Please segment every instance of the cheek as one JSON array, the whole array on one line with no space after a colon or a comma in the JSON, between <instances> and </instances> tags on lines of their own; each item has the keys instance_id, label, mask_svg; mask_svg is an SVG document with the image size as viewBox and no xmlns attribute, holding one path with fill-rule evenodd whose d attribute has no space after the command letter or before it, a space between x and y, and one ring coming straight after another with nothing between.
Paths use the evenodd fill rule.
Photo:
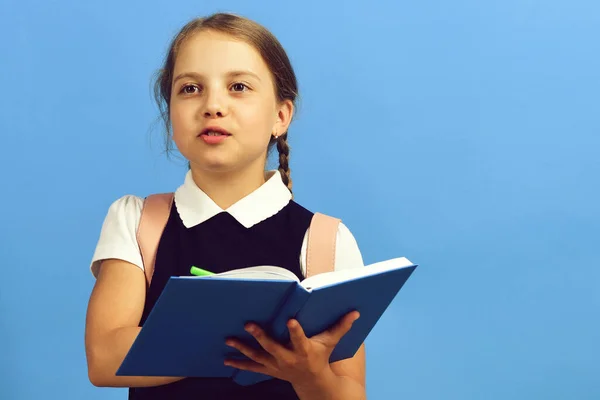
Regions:
<instances>
[{"instance_id":1,"label":"cheek","mask_svg":"<svg viewBox=\"0 0 600 400\"><path fill-rule=\"evenodd\" d=\"M266 104L261 104L259 105L254 105L254 107L250 107L237 110L241 127L244 131L252 132L254 136L264 137L269 138L272 133L273 126L275 122L275 112L270 109Z\"/></svg>"},{"instance_id":2,"label":"cheek","mask_svg":"<svg viewBox=\"0 0 600 400\"><path fill-rule=\"evenodd\" d=\"M184 116L185 116L180 107L171 107L170 114L171 123L172 125L174 130L179 130L185 126L185 120Z\"/></svg>"},{"instance_id":3,"label":"cheek","mask_svg":"<svg viewBox=\"0 0 600 400\"><path fill-rule=\"evenodd\" d=\"M194 128L189 126L189 111L184 108L175 106L171 108L170 116L173 138L174 141L179 145L185 137L189 136L190 131Z\"/></svg>"}]
</instances>

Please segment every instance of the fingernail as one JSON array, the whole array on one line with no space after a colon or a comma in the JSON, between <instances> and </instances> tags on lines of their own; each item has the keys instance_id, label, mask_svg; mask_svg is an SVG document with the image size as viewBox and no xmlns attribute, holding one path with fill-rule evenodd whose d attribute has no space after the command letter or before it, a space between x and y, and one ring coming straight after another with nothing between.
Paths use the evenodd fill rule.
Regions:
<instances>
[{"instance_id":1,"label":"fingernail","mask_svg":"<svg viewBox=\"0 0 600 400\"><path fill-rule=\"evenodd\" d=\"M254 326L250 324L245 327L245 330L251 333L254 333L256 330L255 326Z\"/></svg>"}]
</instances>

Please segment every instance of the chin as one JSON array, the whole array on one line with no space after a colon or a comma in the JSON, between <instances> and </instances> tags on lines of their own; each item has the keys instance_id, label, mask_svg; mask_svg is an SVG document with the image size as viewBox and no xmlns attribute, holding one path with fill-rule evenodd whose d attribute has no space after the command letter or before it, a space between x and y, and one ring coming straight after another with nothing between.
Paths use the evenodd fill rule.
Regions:
<instances>
[{"instance_id":1,"label":"chin","mask_svg":"<svg viewBox=\"0 0 600 400\"><path fill-rule=\"evenodd\" d=\"M235 169L235 163L228 160L220 159L209 159L203 158L203 159L191 162L191 164L201 170L214 173L223 173L231 171Z\"/></svg>"}]
</instances>

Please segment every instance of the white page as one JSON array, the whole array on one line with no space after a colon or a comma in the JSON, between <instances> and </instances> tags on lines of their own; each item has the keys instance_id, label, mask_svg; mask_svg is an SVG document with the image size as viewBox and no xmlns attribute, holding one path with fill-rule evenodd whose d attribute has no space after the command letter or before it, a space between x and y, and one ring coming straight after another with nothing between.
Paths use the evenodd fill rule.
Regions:
<instances>
[{"instance_id":1,"label":"white page","mask_svg":"<svg viewBox=\"0 0 600 400\"><path fill-rule=\"evenodd\" d=\"M347 281L362 277L373 275L391 270L403 268L414 264L404 257L401 257L380 262L363 267L328 272L312 276L302 281L300 284L308 290L323 287L335 283Z\"/></svg>"},{"instance_id":2,"label":"white page","mask_svg":"<svg viewBox=\"0 0 600 400\"><path fill-rule=\"evenodd\" d=\"M270 279L275 280L289 280L298 281L298 277L292 272L284 268L273 266L256 266L254 267L250 267L237 269L204 277L205 278L221 278L244 279L253 279L266 280Z\"/></svg>"}]
</instances>

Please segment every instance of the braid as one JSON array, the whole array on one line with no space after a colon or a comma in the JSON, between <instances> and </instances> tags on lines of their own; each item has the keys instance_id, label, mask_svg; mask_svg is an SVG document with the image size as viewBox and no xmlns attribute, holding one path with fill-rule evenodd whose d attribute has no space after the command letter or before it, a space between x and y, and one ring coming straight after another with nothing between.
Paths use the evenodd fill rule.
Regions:
<instances>
[{"instance_id":1,"label":"braid","mask_svg":"<svg viewBox=\"0 0 600 400\"><path fill-rule=\"evenodd\" d=\"M289 154L290 148L287 141L287 132L280 136L276 139L278 154L279 152L279 167L278 169L281 175L283 182L288 188L292 193L292 185L291 174L289 166Z\"/></svg>"}]
</instances>

